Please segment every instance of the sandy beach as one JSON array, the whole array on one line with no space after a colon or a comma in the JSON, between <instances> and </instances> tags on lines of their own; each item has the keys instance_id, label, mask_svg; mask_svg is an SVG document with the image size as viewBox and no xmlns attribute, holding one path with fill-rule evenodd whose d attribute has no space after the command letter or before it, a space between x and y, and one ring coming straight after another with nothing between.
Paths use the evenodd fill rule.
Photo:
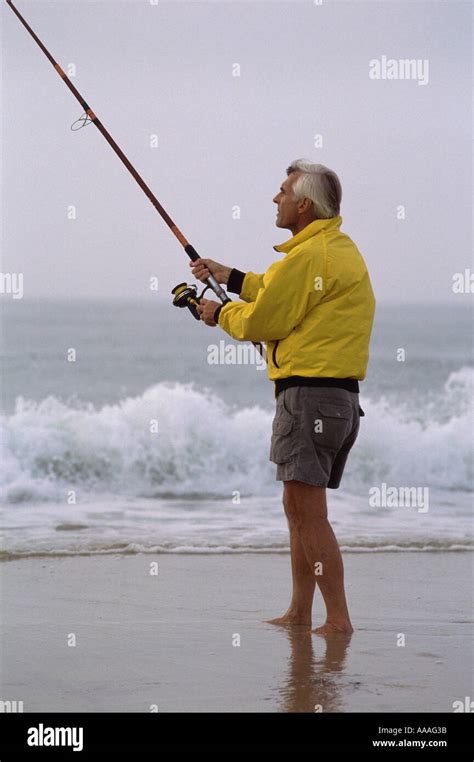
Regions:
<instances>
[{"instance_id":1,"label":"sandy beach","mask_svg":"<svg viewBox=\"0 0 474 762\"><path fill-rule=\"evenodd\" d=\"M148 712L154 709L163 712L313 712L452 712L453 702L472 695L469 611L472 556L467 552L402 553L350 553L345 555L347 591L355 632L349 642L323 639L304 627L291 631L262 621L285 611L290 596L290 558L288 554L180 555L108 555L20 559L1 564L2 597L2 699L23 701L23 712ZM313 610L313 628L323 622L322 604L318 593Z\"/></svg>"}]
</instances>

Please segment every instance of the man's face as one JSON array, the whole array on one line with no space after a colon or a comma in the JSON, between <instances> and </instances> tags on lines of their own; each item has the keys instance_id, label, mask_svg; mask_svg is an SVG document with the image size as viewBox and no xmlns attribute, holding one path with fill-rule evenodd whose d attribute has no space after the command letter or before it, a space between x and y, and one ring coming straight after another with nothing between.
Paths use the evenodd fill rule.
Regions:
<instances>
[{"instance_id":1,"label":"man's face","mask_svg":"<svg viewBox=\"0 0 474 762\"><path fill-rule=\"evenodd\" d=\"M297 223L299 218L298 209L300 202L294 199L292 187L294 183L301 173L299 172L292 172L281 185L279 193L273 198L273 202L277 204L278 210L276 220L276 227L292 229Z\"/></svg>"}]
</instances>

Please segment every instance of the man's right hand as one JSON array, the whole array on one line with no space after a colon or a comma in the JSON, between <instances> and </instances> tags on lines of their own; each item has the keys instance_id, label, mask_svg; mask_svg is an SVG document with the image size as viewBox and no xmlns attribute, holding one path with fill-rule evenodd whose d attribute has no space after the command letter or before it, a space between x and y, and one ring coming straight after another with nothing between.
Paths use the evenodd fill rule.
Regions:
<instances>
[{"instance_id":1,"label":"man's right hand","mask_svg":"<svg viewBox=\"0 0 474 762\"><path fill-rule=\"evenodd\" d=\"M203 282L212 274L218 283L226 285L228 281L232 268L221 264L211 259L204 258L200 258L194 261L190 261L189 264L192 269L192 273L195 278Z\"/></svg>"}]
</instances>

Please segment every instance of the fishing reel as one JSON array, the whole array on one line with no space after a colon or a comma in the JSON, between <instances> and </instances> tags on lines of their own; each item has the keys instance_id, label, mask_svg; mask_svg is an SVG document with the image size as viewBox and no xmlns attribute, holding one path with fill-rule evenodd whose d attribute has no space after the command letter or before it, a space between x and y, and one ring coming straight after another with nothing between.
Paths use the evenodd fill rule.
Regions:
<instances>
[{"instance_id":1,"label":"fishing reel","mask_svg":"<svg viewBox=\"0 0 474 762\"><path fill-rule=\"evenodd\" d=\"M189 285L185 283L181 283L174 287L171 292L174 296L173 305L182 308L188 308L195 319L200 320L200 316L196 309L205 292L211 287L207 285L199 296L197 294L197 285Z\"/></svg>"}]
</instances>

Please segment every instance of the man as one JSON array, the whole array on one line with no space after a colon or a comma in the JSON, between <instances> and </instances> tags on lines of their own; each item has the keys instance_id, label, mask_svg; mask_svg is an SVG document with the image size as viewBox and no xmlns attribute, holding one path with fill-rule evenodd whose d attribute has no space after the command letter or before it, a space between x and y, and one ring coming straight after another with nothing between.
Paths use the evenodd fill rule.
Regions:
<instances>
[{"instance_id":1,"label":"man","mask_svg":"<svg viewBox=\"0 0 474 762\"><path fill-rule=\"evenodd\" d=\"M210 273L231 292L239 294L243 302L231 302L224 305L204 298L197 310L207 326L220 325L233 339L267 343L268 377L275 382L276 409L271 440L270 460L277 464L276 478L283 481L283 503L289 526L293 591L287 613L269 622L284 625L310 625L315 585L319 586L327 611L326 622L313 632L323 635L353 632L345 597L343 563L339 547L327 517L326 488L338 489L349 451L357 438L362 410L359 406L359 381L365 378L375 306L375 300L365 262L353 241L339 230L342 220L339 215L342 192L338 176L326 167L298 159L287 170L287 176L274 200L278 207L276 226L291 230L292 239L274 248L286 256L272 264L264 274L245 273L207 259L200 259L190 263L194 276L203 282Z\"/></svg>"}]
</instances>

